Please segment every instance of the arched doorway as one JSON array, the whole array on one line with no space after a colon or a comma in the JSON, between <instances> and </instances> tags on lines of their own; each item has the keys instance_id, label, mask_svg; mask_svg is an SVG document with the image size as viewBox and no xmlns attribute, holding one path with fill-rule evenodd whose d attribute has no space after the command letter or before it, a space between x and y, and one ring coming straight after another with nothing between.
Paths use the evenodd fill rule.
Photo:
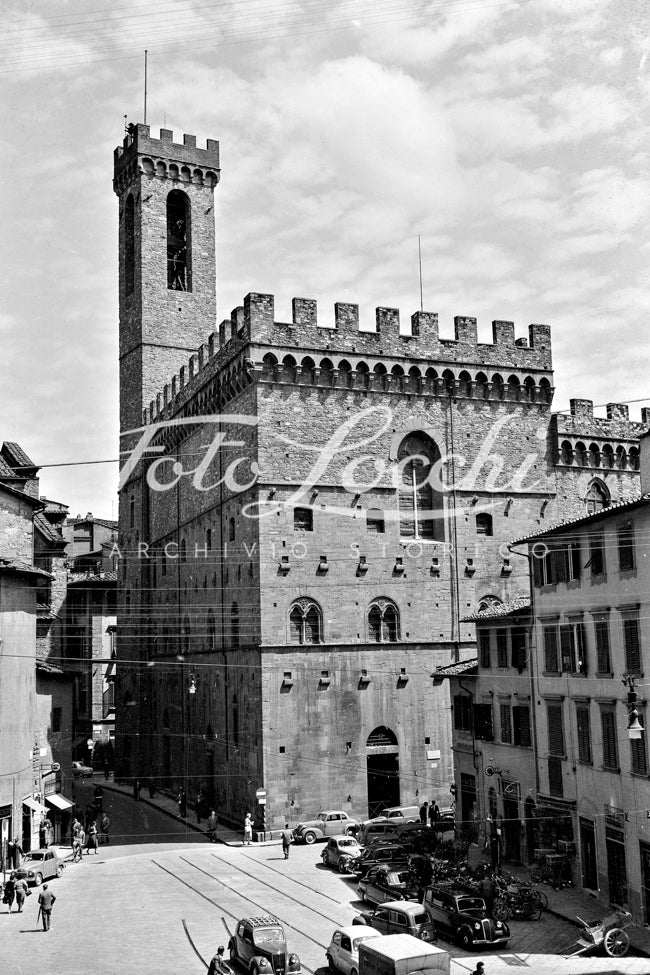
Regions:
<instances>
[{"instance_id":1,"label":"arched doorway","mask_svg":"<svg viewBox=\"0 0 650 975\"><path fill-rule=\"evenodd\" d=\"M400 805L399 756L398 742L394 733L384 725L373 730L367 740L367 767L368 813L370 818L377 816L382 809L388 806Z\"/></svg>"}]
</instances>

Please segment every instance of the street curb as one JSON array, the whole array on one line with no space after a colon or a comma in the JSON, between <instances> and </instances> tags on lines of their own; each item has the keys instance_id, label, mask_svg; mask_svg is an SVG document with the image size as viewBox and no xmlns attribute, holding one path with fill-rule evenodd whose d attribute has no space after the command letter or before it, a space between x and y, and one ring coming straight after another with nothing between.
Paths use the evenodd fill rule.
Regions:
<instances>
[{"instance_id":1,"label":"street curb","mask_svg":"<svg viewBox=\"0 0 650 975\"><path fill-rule=\"evenodd\" d=\"M159 811L196 832L200 833L207 838L207 830L186 818L185 819L170 810L148 798L141 796L138 801L144 803L150 807ZM113 784L106 784L105 782L101 784L103 789L112 793L129 797L130 793L117 787ZM217 832L216 843L233 847L243 847L243 840L230 841L220 838ZM256 846L265 846L278 845L279 840L271 840L269 841L260 841L255 843Z\"/></svg>"}]
</instances>

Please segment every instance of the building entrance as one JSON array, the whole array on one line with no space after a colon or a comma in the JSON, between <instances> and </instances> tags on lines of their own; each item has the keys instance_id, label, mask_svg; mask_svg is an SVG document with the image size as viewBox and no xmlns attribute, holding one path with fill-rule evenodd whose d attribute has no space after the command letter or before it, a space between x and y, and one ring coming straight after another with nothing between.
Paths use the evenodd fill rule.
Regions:
<instances>
[{"instance_id":1,"label":"building entrance","mask_svg":"<svg viewBox=\"0 0 650 975\"><path fill-rule=\"evenodd\" d=\"M624 839L624 833L614 829L610 826L606 826L606 845L609 893L610 902L615 905L626 905L628 900L627 880Z\"/></svg>"},{"instance_id":2,"label":"building entrance","mask_svg":"<svg viewBox=\"0 0 650 975\"><path fill-rule=\"evenodd\" d=\"M367 770L368 814L370 818L377 816L382 809L388 806L400 805L399 753L396 737L390 729L382 726L374 730L368 738L367 743Z\"/></svg>"},{"instance_id":3,"label":"building entrance","mask_svg":"<svg viewBox=\"0 0 650 975\"><path fill-rule=\"evenodd\" d=\"M598 880L596 850L595 833L594 823L581 817L579 821L580 831L580 842L582 862L582 879L583 887L594 890L598 890Z\"/></svg>"}]
</instances>

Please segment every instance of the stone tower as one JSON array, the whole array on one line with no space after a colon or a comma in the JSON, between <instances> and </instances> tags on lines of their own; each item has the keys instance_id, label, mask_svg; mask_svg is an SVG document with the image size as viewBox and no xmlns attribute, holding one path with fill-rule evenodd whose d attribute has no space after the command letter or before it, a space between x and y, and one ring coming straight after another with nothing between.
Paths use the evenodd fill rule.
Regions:
<instances>
[{"instance_id":1,"label":"stone tower","mask_svg":"<svg viewBox=\"0 0 650 975\"><path fill-rule=\"evenodd\" d=\"M216 311L215 288L215 244L213 190L219 180L219 144L208 138L206 149L196 148L196 136L184 135L182 145L174 143L172 130L160 129L160 139L151 138L149 125L130 125L122 146L115 149L113 187L119 198L119 294L120 428L122 432L141 426L143 409L160 390L162 377L172 377L214 327Z\"/></svg>"}]
</instances>

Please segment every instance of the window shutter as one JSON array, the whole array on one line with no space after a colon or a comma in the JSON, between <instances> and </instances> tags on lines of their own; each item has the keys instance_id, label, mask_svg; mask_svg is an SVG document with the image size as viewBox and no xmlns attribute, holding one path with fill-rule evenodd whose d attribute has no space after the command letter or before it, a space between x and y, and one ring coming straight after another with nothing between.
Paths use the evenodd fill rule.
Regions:
<instances>
[{"instance_id":1,"label":"window shutter","mask_svg":"<svg viewBox=\"0 0 650 975\"><path fill-rule=\"evenodd\" d=\"M551 582L555 583L560 582L565 582L567 578L566 557L566 553L564 548L558 548L553 551L552 556L552 575Z\"/></svg>"},{"instance_id":2,"label":"window shutter","mask_svg":"<svg viewBox=\"0 0 650 975\"><path fill-rule=\"evenodd\" d=\"M547 709L548 734L549 746L549 754L555 756L563 756L565 753L565 749L563 729L563 720L562 705L548 704Z\"/></svg>"},{"instance_id":3,"label":"window shutter","mask_svg":"<svg viewBox=\"0 0 650 975\"><path fill-rule=\"evenodd\" d=\"M597 665L598 673L605 674L611 673L610 645L609 644L609 625L608 621L603 619L595 621L595 632L597 656Z\"/></svg>"},{"instance_id":4,"label":"window shutter","mask_svg":"<svg viewBox=\"0 0 650 975\"><path fill-rule=\"evenodd\" d=\"M524 627L514 627L511 632L511 662L513 667L517 668L520 672L525 668L526 662L526 631Z\"/></svg>"},{"instance_id":5,"label":"window shutter","mask_svg":"<svg viewBox=\"0 0 650 975\"><path fill-rule=\"evenodd\" d=\"M588 706L581 706L576 709L578 745L578 756L580 761L591 763L590 717Z\"/></svg>"},{"instance_id":6,"label":"window shutter","mask_svg":"<svg viewBox=\"0 0 650 975\"><path fill-rule=\"evenodd\" d=\"M602 710L601 715L602 736L603 750L603 766L607 768L616 769L618 766L615 716L614 712Z\"/></svg>"},{"instance_id":7,"label":"window shutter","mask_svg":"<svg viewBox=\"0 0 650 975\"><path fill-rule=\"evenodd\" d=\"M490 635L489 631L483 631L479 633L480 656L480 664L482 668L490 668Z\"/></svg>"},{"instance_id":8,"label":"window shutter","mask_svg":"<svg viewBox=\"0 0 650 975\"><path fill-rule=\"evenodd\" d=\"M581 576L581 563L580 548L577 543L572 543L568 548L567 552L570 560L569 573L569 577L573 580L579 580Z\"/></svg>"},{"instance_id":9,"label":"window shutter","mask_svg":"<svg viewBox=\"0 0 650 975\"><path fill-rule=\"evenodd\" d=\"M626 662L626 669L628 673L641 674L641 664L639 634L638 619L633 618L624 620L624 638Z\"/></svg>"},{"instance_id":10,"label":"window shutter","mask_svg":"<svg viewBox=\"0 0 650 975\"><path fill-rule=\"evenodd\" d=\"M514 736L514 744L524 747L530 747L531 743L530 726L530 714L528 706L515 706L512 711Z\"/></svg>"},{"instance_id":11,"label":"window shutter","mask_svg":"<svg viewBox=\"0 0 650 975\"><path fill-rule=\"evenodd\" d=\"M532 558L533 560L533 578L534 586L538 588L542 587L544 584L544 579L542 567L542 559L537 557L533 554Z\"/></svg>"},{"instance_id":12,"label":"window shutter","mask_svg":"<svg viewBox=\"0 0 650 975\"><path fill-rule=\"evenodd\" d=\"M645 734L639 739L635 739L631 740L631 762L632 772L641 775L647 775L647 756L645 738Z\"/></svg>"},{"instance_id":13,"label":"window shutter","mask_svg":"<svg viewBox=\"0 0 650 975\"><path fill-rule=\"evenodd\" d=\"M619 569L622 571L629 571L634 569L634 536L633 529L631 524L621 525L618 531L619 563Z\"/></svg>"},{"instance_id":14,"label":"window shutter","mask_svg":"<svg viewBox=\"0 0 650 975\"><path fill-rule=\"evenodd\" d=\"M549 673L558 673L558 656L557 633L557 629L555 625L551 625L543 627L544 649L544 654L545 658L544 663L545 671Z\"/></svg>"},{"instance_id":15,"label":"window shutter","mask_svg":"<svg viewBox=\"0 0 650 975\"><path fill-rule=\"evenodd\" d=\"M454 727L455 730L463 730L462 719L462 695L455 695L453 699L453 705Z\"/></svg>"},{"instance_id":16,"label":"window shutter","mask_svg":"<svg viewBox=\"0 0 650 975\"><path fill-rule=\"evenodd\" d=\"M573 652L571 624L562 624L560 627L561 666L561 671L571 673L575 672L575 664L573 658Z\"/></svg>"},{"instance_id":17,"label":"window shutter","mask_svg":"<svg viewBox=\"0 0 650 975\"><path fill-rule=\"evenodd\" d=\"M496 631L497 649L497 663L499 667L508 667L507 646L507 631L504 629L499 629Z\"/></svg>"},{"instance_id":18,"label":"window shutter","mask_svg":"<svg viewBox=\"0 0 650 975\"><path fill-rule=\"evenodd\" d=\"M511 712L510 703L500 705L501 741L505 743L511 743L512 741Z\"/></svg>"},{"instance_id":19,"label":"window shutter","mask_svg":"<svg viewBox=\"0 0 650 975\"><path fill-rule=\"evenodd\" d=\"M586 651L585 628L583 623L579 623L575 625L575 639L576 645L577 667L579 673L587 675L587 660Z\"/></svg>"}]
</instances>

